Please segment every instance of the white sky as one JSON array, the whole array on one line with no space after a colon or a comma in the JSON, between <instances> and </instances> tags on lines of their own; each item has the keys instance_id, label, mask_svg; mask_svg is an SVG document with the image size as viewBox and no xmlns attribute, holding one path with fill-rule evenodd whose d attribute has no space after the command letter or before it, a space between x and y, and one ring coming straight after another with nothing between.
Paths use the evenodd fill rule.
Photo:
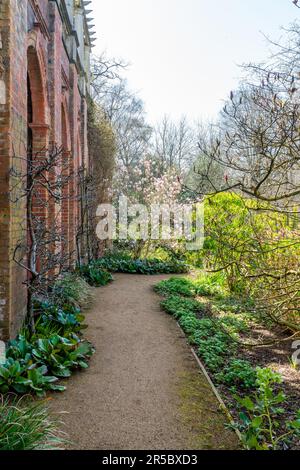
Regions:
<instances>
[{"instance_id":1,"label":"white sky","mask_svg":"<svg viewBox=\"0 0 300 470\"><path fill-rule=\"evenodd\" d=\"M99 53L103 50L107 50L108 55L123 58L132 64L126 74L131 88L139 92L140 97L144 100L150 122L155 123L166 113L176 120L183 114L192 119L204 119L216 116L222 105L222 101L237 84L240 71L237 65L250 61L258 61L267 56L269 48L261 31L277 40L281 35L280 26L287 26L300 16L300 11L292 4L292 0L97 0L93 0L93 6L97 36L97 42L93 52Z\"/></svg>"}]
</instances>

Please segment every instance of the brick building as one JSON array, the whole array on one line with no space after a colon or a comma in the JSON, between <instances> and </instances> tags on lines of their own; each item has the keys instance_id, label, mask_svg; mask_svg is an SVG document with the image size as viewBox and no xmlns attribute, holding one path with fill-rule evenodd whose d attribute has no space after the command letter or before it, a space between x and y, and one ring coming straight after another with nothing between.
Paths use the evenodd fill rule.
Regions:
<instances>
[{"instance_id":1,"label":"brick building","mask_svg":"<svg viewBox=\"0 0 300 470\"><path fill-rule=\"evenodd\" d=\"M89 61L92 42L87 9L90 1L74 0L0 0L0 338L5 339L16 335L26 315L27 303L27 290L23 280L27 273L13 261L13 253L15 245L22 235L26 238L26 230L22 229L20 222L26 222L26 208L22 202L13 203L10 197L11 182L10 169L15 155L26 156L24 160L26 165L29 143L36 152L53 144L63 147L65 153L69 155L71 171L75 172L81 167L88 167L87 120L87 98L89 90ZM62 215L62 222L67 241L67 249L73 251L75 243L74 229L78 215L77 201L74 197L64 208Z\"/></svg>"}]
</instances>

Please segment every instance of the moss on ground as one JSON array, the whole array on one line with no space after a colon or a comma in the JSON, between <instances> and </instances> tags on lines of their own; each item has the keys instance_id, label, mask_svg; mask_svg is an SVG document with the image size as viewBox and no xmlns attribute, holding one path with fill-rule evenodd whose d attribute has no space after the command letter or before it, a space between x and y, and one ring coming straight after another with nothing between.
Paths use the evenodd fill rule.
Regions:
<instances>
[{"instance_id":1,"label":"moss on ground","mask_svg":"<svg viewBox=\"0 0 300 470\"><path fill-rule=\"evenodd\" d=\"M202 373L195 370L196 371L181 374L178 386L178 391L180 399L180 412L182 421L189 432L191 442L189 443L192 449L209 450L220 450L224 449L229 450L235 450L240 448L239 441L235 433L224 426L229 422L220 407L210 386Z\"/></svg>"}]
</instances>

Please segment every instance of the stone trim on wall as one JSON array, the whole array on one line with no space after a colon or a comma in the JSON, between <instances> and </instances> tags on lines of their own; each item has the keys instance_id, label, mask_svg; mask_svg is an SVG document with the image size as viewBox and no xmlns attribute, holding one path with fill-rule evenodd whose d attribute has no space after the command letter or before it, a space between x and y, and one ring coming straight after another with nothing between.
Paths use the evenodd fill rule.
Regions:
<instances>
[{"instance_id":1,"label":"stone trim on wall","mask_svg":"<svg viewBox=\"0 0 300 470\"><path fill-rule=\"evenodd\" d=\"M29 0L29 2L35 14L37 20L34 25L39 28L45 39L50 40L50 33L46 23L39 6L37 0Z\"/></svg>"}]
</instances>

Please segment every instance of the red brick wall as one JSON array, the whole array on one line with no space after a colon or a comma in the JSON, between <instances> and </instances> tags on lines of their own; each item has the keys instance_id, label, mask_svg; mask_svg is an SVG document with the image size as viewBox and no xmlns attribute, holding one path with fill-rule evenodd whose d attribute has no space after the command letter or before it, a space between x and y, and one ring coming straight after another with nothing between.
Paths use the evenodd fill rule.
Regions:
<instances>
[{"instance_id":1,"label":"red brick wall","mask_svg":"<svg viewBox=\"0 0 300 470\"><path fill-rule=\"evenodd\" d=\"M0 195L0 240L1 244L0 275L0 336L6 337L15 333L19 327L26 310L26 304L24 300L25 290L23 284L24 274L12 260L12 251L16 242L22 235L22 224L24 220L24 205L22 200L15 204L11 204L11 200L15 195L15 191L9 192L13 186L14 180L9 178L10 170L14 164L20 170L24 165L24 160L14 158L14 155L25 156L25 143L27 139L26 123L25 119L27 106L26 96L22 92L22 83L27 83L26 76L26 42L23 37L26 36L27 26L26 22L27 14L27 7L26 2L20 2L16 0L5 0L0 3L0 30L2 41L2 48L0 52L5 69L2 78L5 83L6 93L5 104L0 105L0 152L1 156ZM14 289L14 285L19 287Z\"/></svg>"},{"instance_id":2,"label":"red brick wall","mask_svg":"<svg viewBox=\"0 0 300 470\"><path fill-rule=\"evenodd\" d=\"M9 331L8 318L9 307L8 303L10 286L9 281L10 272L8 248L9 244L10 224L10 207L7 195L6 193L8 189L7 173L9 168L10 142L10 98L9 94L10 80L10 29L11 25L10 20L10 4L9 0L3 0L0 4L0 30L1 38L0 61L0 76L2 91L0 105L0 335L7 336Z\"/></svg>"},{"instance_id":3,"label":"red brick wall","mask_svg":"<svg viewBox=\"0 0 300 470\"><path fill-rule=\"evenodd\" d=\"M11 78L10 96L11 100L10 106L11 118L11 166L17 167L23 174L26 170L27 122L27 93L23 92L24 84L27 84L27 47L25 38L27 33L27 13L26 2L21 2L17 0L11 0L11 66L10 70ZM26 274L12 259L12 253L16 244L24 235L26 228L24 221L24 216L26 213L25 199L21 199L16 203L11 203L10 240L9 247L10 269L9 330L10 335L14 336L22 325L23 319L26 313L26 290L23 284ZM21 156L22 160L17 157Z\"/></svg>"},{"instance_id":4,"label":"red brick wall","mask_svg":"<svg viewBox=\"0 0 300 470\"><path fill-rule=\"evenodd\" d=\"M70 60L62 40L63 27L60 13L56 1L40 0L0 0L0 171L0 338L15 337L26 315L27 292L23 284L26 274L13 260L13 250L19 240L27 237L25 200L21 199L17 204L12 201L10 190L14 182L9 170L13 166L26 172L27 122L27 73L29 72L33 102L33 119L32 128L35 149L44 147L51 142L59 146L66 145L65 153L70 159L70 172L76 174L82 162L88 163L87 141L86 102L78 88L78 66ZM67 250L75 250L75 223L79 216L77 196L77 183L74 178L68 192L74 194L73 199L63 206L61 220L64 225L63 230L68 236ZM2 91L5 86L5 97ZM59 210L54 206L53 211Z\"/></svg>"}]
</instances>

